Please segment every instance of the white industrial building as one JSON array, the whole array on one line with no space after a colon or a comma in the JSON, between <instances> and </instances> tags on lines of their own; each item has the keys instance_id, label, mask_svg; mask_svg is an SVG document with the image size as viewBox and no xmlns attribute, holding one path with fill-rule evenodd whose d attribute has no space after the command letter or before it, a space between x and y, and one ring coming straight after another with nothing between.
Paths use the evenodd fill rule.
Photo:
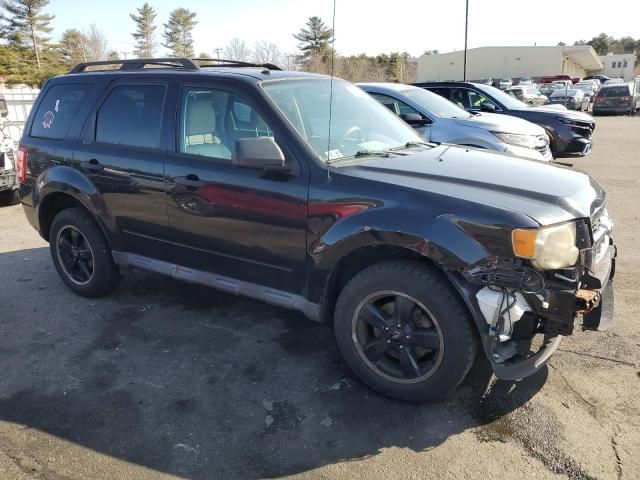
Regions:
<instances>
[{"instance_id":1,"label":"white industrial building","mask_svg":"<svg viewBox=\"0 0 640 480\"><path fill-rule=\"evenodd\" d=\"M603 70L604 66L601 59L591 46L505 46L503 47L481 47L467 50L467 73L466 78L470 80L531 77L537 77L564 74L574 77L583 77ZM440 54L423 56L418 59L417 81L432 81L463 80L464 50Z\"/></svg>"},{"instance_id":2,"label":"white industrial building","mask_svg":"<svg viewBox=\"0 0 640 480\"><path fill-rule=\"evenodd\" d=\"M606 76L613 78L622 78L626 81L631 81L635 76L634 70L636 58L636 54L630 53L632 54L611 54L599 57L604 65L604 69L601 73Z\"/></svg>"}]
</instances>

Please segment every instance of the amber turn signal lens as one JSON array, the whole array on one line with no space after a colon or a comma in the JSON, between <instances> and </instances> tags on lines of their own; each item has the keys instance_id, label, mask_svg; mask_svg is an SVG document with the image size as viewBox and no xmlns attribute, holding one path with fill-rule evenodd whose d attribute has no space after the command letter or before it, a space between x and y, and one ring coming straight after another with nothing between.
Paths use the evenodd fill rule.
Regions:
<instances>
[{"instance_id":1,"label":"amber turn signal lens","mask_svg":"<svg viewBox=\"0 0 640 480\"><path fill-rule=\"evenodd\" d=\"M522 258L532 259L535 255L535 245L538 232L537 230L514 229L512 233L512 242L515 255Z\"/></svg>"}]
</instances>

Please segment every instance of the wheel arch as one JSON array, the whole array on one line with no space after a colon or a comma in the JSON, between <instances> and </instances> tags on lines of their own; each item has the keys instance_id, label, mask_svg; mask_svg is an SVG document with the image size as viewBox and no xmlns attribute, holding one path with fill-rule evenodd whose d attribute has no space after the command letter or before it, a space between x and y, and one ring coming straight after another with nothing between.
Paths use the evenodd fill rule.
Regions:
<instances>
[{"instance_id":1,"label":"wheel arch","mask_svg":"<svg viewBox=\"0 0 640 480\"><path fill-rule=\"evenodd\" d=\"M95 186L84 175L69 167L60 166L47 171L37 180L33 203L39 232L44 239L49 241L49 232L52 221L59 212L67 208L80 207L89 213L101 230L111 248L111 238L109 226L111 219L102 196Z\"/></svg>"},{"instance_id":2,"label":"wheel arch","mask_svg":"<svg viewBox=\"0 0 640 480\"><path fill-rule=\"evenodd\" d=\"M326 322L332 321L337 299L341 291L352 278L360 272L371 266L384 261L397 260L414 261L435 265L430 259L407 247L391 244L379 244L359 247L353 250L339 260L327 278L325 282L320 314L321 321Z\"/></svg>"}]
</instances>

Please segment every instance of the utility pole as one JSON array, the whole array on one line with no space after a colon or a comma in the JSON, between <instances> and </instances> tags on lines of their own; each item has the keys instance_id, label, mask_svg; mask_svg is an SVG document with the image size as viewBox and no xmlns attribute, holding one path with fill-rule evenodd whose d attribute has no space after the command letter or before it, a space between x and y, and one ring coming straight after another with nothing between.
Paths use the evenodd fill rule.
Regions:
<instances>
[{"instance_id":1,"label":"utility pole","mask_svg":"<svg viewBox=\"0 0 640 480\"><path fill-rule=\"evenodd\" d=\"M219 47L212 49L216 52L217 58L218 59L220 59L220 53L222 50L223 49Z\"/></svg>"},{"instance_id":2,"label":"utility pole","mask_svg":"<svg viewBox=\"0 0 640 480\"><path fill-rule=\"evenodd\" d=\"M463 81L466 81L467 71L467 51L468 29L468 16L469 0L466 0L465 23L465 35L464 56L463 77Z\"/></svg>"}]
</instances>

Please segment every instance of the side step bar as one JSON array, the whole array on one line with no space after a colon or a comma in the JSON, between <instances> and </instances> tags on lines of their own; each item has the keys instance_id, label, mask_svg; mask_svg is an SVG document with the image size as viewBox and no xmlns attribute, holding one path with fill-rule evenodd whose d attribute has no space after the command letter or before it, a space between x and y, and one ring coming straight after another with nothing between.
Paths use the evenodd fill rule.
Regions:
<instances>
[{"instance_id":1,"label":"side step bar","mask_svg":"<svg viewBox=\"0 0 640 480\"><path fill-rule=\"evenodd\" d=\"M300 311L309 318L315 321L320 321L320 305L309 302L304 297L276 289L208 272L190 268L136 254L126 252L112 251L113 260L118 266L126 268L137 268L161 274L187 282L200 284L236 295L257 299L276 306Z\"/></svg>"}]
</instances>

